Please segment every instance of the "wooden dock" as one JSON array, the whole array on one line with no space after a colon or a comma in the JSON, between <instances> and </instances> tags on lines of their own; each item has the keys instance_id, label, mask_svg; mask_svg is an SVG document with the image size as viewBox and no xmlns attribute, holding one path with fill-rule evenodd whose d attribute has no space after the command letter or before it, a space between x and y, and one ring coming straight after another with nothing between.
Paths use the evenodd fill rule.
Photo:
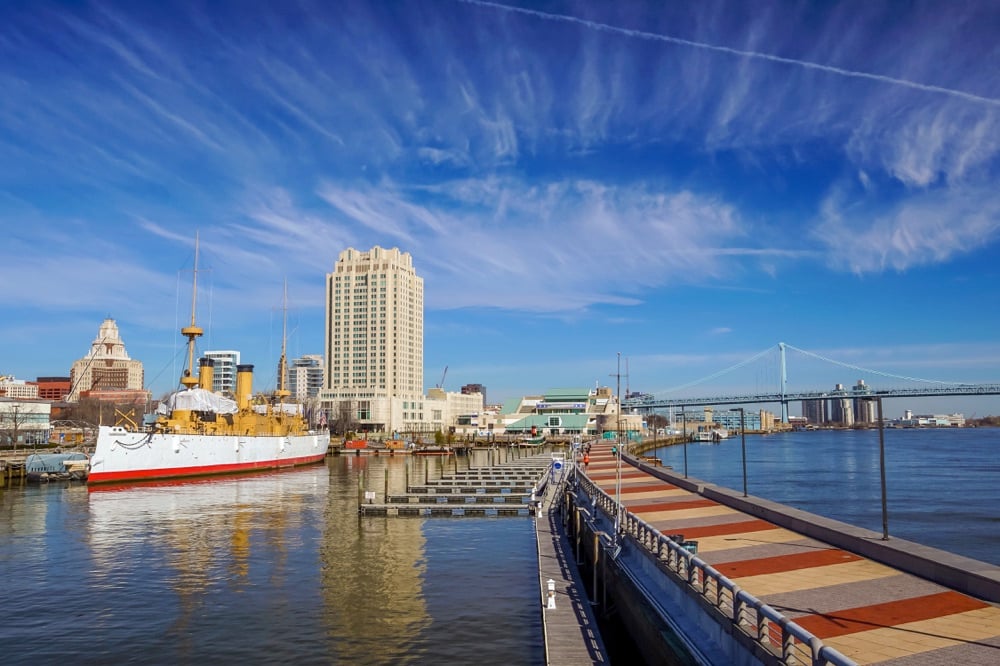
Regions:
<instances>
[{"instance_id":1,"label":"wooden dock","mask_svg":"<svg viewBox=\"0 0 1000 666\"><path fill-rule=\"evenodd\" d=\"M609 659L597 625L592 606L588 599L574 556L572 547L560 523L562 516L559 510L559 488L550 488L545 492L536 523L542 614L547 666L577 666L583 664L609 664Z\"/></svg>"}]
</instances>

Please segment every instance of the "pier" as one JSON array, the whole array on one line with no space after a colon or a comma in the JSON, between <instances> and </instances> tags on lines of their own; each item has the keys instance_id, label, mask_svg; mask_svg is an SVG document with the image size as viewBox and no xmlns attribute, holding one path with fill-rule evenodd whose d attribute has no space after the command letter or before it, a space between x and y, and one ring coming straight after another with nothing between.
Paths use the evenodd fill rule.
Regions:
<instances>
[{"instance_id":1,"label":"pier","mask_svg":"<svg viewBox=\"0 0 1000 666\"><path fill-rule=\"evenodd\" d=\"M0 459L0 487L8 485L12 483L22 483L27 479L26 463L22 460L18 460Z\"/></svg>"},{"instance_id":2,"label":"pier","mask_svg":"<svg viewBox=\"0 0 1000 666\"><path fill-rule=\"evenodd\" d=\"M696 663L723 664L927 664L931 663L994 664L1000 652L1000 568L900 539L883 541L878 534L681 476L642 460L625 458L620 466L608 442L593 445L589 469L566 494L567 527L573 543L584 550L578 561L592 562L595 579L592 596L602 594L623 616L650 663L665 663L662 652L671 648L668 631L677 637Z\"/></svg>"}]
</instances>

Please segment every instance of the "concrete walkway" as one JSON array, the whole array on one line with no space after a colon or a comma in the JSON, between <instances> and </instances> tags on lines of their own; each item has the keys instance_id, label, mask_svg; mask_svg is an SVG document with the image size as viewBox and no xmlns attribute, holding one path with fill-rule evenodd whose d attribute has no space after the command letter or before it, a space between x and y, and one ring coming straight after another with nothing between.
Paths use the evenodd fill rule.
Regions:
<instances>
[{"instance_id":1,"label":"concrete walkway","mask_svg":"<svg viewBox=\"0 0 1000 666\"><path fill-rule=\"evenodd\" d=\"M778 526L683 489L623 462L621 477L621 499L626 509L665 534L683 534L684 539L698 542L697 555L742 588L785 615L858 664L992 666L1000 663L1000 607L980 600ZM597 443L593 447L587 476L606 493L615 497L617 465L609 443Z\"/></svg>"}]
</instances>

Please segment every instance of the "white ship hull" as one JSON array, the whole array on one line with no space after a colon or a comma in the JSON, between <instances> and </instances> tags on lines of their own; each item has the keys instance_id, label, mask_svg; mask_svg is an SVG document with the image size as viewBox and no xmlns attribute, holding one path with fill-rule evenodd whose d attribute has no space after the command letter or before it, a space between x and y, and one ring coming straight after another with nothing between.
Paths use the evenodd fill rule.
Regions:
<instances>
[{"instance_id":1,"label":"white ship hull","mask_svg":"<svg viewBox=\"0 0 1000 666\"><path fill-rule=\"evenodd\" d=\"M188 477L273 469L315 463L324 460L329 444L329 433L323 432L284 436L238 436L234 435L160 434L131 432L121 427L100 426L95 451L91 459L88 480L89 484Z\"/></svg>"}]
</instances>

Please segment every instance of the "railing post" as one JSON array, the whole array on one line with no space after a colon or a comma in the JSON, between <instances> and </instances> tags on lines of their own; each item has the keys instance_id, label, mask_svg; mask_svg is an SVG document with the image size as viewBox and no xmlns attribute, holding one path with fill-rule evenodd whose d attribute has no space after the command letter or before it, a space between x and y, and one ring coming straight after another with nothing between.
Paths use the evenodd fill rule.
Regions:
<instances>
[{"instance_id":1,"label":"railing post","mask_svg":"<svg viewBox=\"0 0 1000 666\"><path fill-rule=\"evenodd\" d=\"M794 637L790 631L789 632L786 626L782 625L782 658L785 663L788 663L789 658L794 654Z\"/></svg>"},{"instance_id":2,"label":"railing post","mask_svg":"<svg viewBox=\"0 0 1000 666\"><path fill-rule=\"evenodd\" d=\"M592 595L591 597L596 603L598 590L597 586L598 578L598 566L600 554L599 534L595 531L593 535L592 579Z\"/></svg>"}]
</instances>

